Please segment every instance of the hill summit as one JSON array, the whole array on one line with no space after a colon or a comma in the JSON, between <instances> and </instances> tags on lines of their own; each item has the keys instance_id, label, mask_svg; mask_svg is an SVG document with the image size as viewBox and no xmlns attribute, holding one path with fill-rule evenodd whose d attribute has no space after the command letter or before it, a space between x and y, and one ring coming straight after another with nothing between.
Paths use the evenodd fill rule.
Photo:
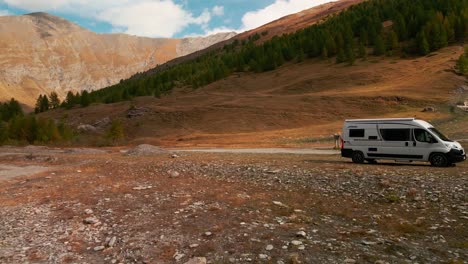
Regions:
<instances>
[{"instance_id":1,"label":"hill summit","mask_svg":"<svg viewBox=\"0 0 468 264\"><path fill-rule=\"evenodd\" d=\"M144 71L170 60L210 46L216 43L233 37L235 33L221 33L213 36L182 39L171 39L138 37L122 34L97 34L81 27L65 19L41 12L17 16L10 16L0 17L0 101L6 100L13 97L25 104L33 105L38 95L55 91L62 96L68 91L96 90L117 83L121 80L129 77L138 72Z\"/></svg>"}]
</instances>

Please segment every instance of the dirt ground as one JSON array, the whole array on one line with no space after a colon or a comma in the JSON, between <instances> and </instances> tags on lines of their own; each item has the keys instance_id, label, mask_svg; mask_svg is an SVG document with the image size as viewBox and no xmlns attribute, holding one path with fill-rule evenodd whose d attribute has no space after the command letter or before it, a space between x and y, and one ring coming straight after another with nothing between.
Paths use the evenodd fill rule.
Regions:
<instances>
[{"instance_id":1,"label":"dirt ground","mask_svg":"<svg viewBox=\"0 0 468 264\"><path fill-rule=\"evenodd\" d=\"M35 166L48 169L0 181L0 263L185 263L195 257L203 257L210 263L464 263L468 261L468 200L466 195L468 186L468 162L447 168L433 168L424 163L404 164L385 162L375 165L357 165L336 155L294 154L198 153L180 152L175 155L170 153L148 156L126 156L121 149L94 150L90 149L4 148L0 149L0 174L4 166L19 168Z\"/></svg>"}]
</instances>

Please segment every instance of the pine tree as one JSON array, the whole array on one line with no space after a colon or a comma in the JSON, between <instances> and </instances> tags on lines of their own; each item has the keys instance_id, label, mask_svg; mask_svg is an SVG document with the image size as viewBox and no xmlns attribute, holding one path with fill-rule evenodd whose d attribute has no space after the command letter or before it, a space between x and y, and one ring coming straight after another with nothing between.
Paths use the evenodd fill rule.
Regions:
<instances>
[{"instance_id":1,"label":"pine tree","mask_svg":"<svg viewBox=\"0 0 468 264\"><path fill-rule=\"evenodd\" d=\"M120 121L114 120L111 125L111 126L106 135L107 138L111 140L115 143L115 142L124 138L124 131L122 123Z\"/></svg>"},{"instance_id":2,"label":"pine tree","mask_svg":"<svg viewBox=\"0 0 468 264\"><path fill-rule=\"evenodd\" d=\"M381 35L380 35L375 39L374 50L374 55L379 56L384 54L386 50L385 44L383 40Z\"/></svg>"},{"instance_id":3,"label":"pine tree","mask_svg":"<svg viewBox=\"0 0 468 264\"><path fill-rule=\"evenodd\" d=\"M468 47L465 48L465 53L460 56L458 60L457 59L456 67L460 73L464 75L468 75Z\"/></svg>"},{"instance_id":4,"label":"pine tree","mask_svg":"<svg viewBox=\"0 0 468 264\"><path fill-rule=\"evenodd\" d=\"M339 49L338 54L336 58L336 63L338 64L346 61L346 57L345 53L343 49Z\"/></svg>"},{"instance_id":5,"label":"pine tree","mask_svg":"<svg viewBox=\"0 0 468 264\"><path fill-rule=\"evenodd\" d=\"M4 143L8 138L8 127L6 122L3 122L0 118L0 145Z\"/></svg>"},{"instance_id":6,"label":"pine tree","mask_svg":"<svg viewBox=\"0 0 468 264\"><path fill-rule=\"evenodd\" d=\"M50 104L51 108L55 109L59 107L60 105L60 99L58 98L58 94L55 92L51 92L50 95Z\"/></svg>"},{"instance_id":7,"label":"pine tree","mask_svg":"<svg viewBox=\"0 0 468 264\"><path fill-rule=\"evenodd\" d=\"M41 111L42 107L41 109L42 101L43 101L42 94L40 95L39 96L36 101L34 112L37 114L43 112Z\"/></svg>"},{"instance_id":8,"label":"pine tree","mask_svg":"<svg viewBox=\"0 0 468 264\"><path fill-rule=\"evenodd\" d=\"M84 90L81 95L80 100L80 104L82 107L86 107L90 105L90 100L88 91Z\"/></svg>"},{"instance_id":9,"label":"pine tree","mask_svg":"<svg viewBox=\"0 0 468 264\"><path fill-rule=\"evenodd\" d=\"M421 55L425 55L429 54L430 51L429 44L426 38L424 31L419 32L416 39L417 45L417 49L419 54Z\"/></svg>"},{"instance_id":10,"label":"pine tree","mask_svg":"<svg viewBox=\"0 0 468 264\"><path fill-rule=\"evenodd\" d=\"M44 95L43 94L42 99L40 103L40 112L44 112L49 110L50 106L50 103L48 98L47 95Z\"/></svg>"},{"instance_id":11,"label":"pine tree","mask_svg":"<svg viewBox=\"0 0 468 264\"><path fill-rule=\"evenodd\" d=\"M323 47L322 50L322 56L321 54L322 58L323 59L328 59L328 49L325 47Z\"/></svg>"},{"instance_id":12,"label":"pine tree","mask_svg":"<svg viewBox=\"0 0 468 264\"><path fill-rule=\"evenodd\" d=\"M399 47L399 42L397 34L396 35L395 31L391 30L388 34L387 39L387 45L388 49L394 51L398 49Z\"/></svg>"},{"instance_id":13,"label":"pine tree","mask_svg":"<svg viewBox=\"0 0 468 264\"><path fill-rule=\"evenodd\" d=\"M66 96L66 98L64 102L61 104L67 109L71 109L75 104L75 94L74 96L73 92L69 91Z\"/></svg>"},{"instance_id":14,"label":"pine tree","mask_svg":"<svg viewBox=\"0 0 468 264\"><path fill-rule=\"evenodd\" d=\"M359 57L365 60L366 58L367 60L367 50L365 46L361 41L359 44Z\"/></svg>"},{"instance_id":15,"label":"pine tree","mask_svg":"<svg viewBox=\"0 0 468 264\"><path fill-rule=\"evenodd\" d=\"M355 61L355 55L354 51L352 47L348 45L346 48L345 54L346 58L346 62L347 61L349 65L354 65Z\"/></svg>"}]
</instances>

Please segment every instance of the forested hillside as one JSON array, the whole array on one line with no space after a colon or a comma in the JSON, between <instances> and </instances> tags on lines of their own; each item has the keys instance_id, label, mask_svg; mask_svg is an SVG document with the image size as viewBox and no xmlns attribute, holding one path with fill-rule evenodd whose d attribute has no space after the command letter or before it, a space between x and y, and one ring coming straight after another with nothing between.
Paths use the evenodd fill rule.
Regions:
<instances>
[{"instance_id":1,"label":"forested hillside","mask_svg":"<svg viewBox=\"0 0 468 264\"><path fill-rule=\"evenodd\" d=\"M30 144L39 143L46 143L62 141L71 139L73 135L72 131L62 122L57 123L53 120L38 118L34 115L25 115L18 101L12 99L8 102L0 104L0 144L9 143L13 144L26 142Z\"/></svg>"},{"instance_id":2,"label":"forested hillside","mask_svg":"<svg viewBox=\"0 0 468 264\"><path fill-rule=\"evenodd\" d=\"M298 31L294 33L275 37L259 46L254 43L269 32L257 34L244 41L235 41L220 50L210 52L192 61L179 64L162 70L150 76L123 80L119 84L87 94L84 106L94 103L111 103L130 99L134 97L152 95L159 97L176 87L189 86L196 88L203 86L226 77L235 72L263 72L273 70L287 62L300 62L307 58L321 57L326 60L333 58L339 63L353 64L357 58L365 59L368 55L383 56L421 56L440 49L452 43L463 42L468 35L468 0L372 0L353 6L337 15L332 16L323 22ZM68 96L63 105L69 107L82 101L79 94Z\"/></svg>"}]
</instances>

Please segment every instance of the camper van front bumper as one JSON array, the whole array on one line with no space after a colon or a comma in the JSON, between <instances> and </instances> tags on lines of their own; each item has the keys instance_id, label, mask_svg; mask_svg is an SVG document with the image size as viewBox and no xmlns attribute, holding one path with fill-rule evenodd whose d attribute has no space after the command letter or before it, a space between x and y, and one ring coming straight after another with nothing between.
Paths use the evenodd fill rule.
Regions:
<instances>
[{"instance_id":1,"label":"camper van front bumper","mask_svg":"<svg viewBox=\"0 0 468 264\"><path fill-rule=\"evenodd\" d=\"M341 156L347 158L351 158L352 156L353 150L351 149L341 149Z\"/></svg>"},{"instance_id":2,"label":"camper van front bumper","mask_svg":"<svg viewBox=\"0 0 468 264\"><path fill-rule=\"evenodd\" d=\"M447 153L448 158L451 163L460 162L465 161L466 159L466 154L463 150L451 149L450 152Z\"/></svg>"}]
</instances>

